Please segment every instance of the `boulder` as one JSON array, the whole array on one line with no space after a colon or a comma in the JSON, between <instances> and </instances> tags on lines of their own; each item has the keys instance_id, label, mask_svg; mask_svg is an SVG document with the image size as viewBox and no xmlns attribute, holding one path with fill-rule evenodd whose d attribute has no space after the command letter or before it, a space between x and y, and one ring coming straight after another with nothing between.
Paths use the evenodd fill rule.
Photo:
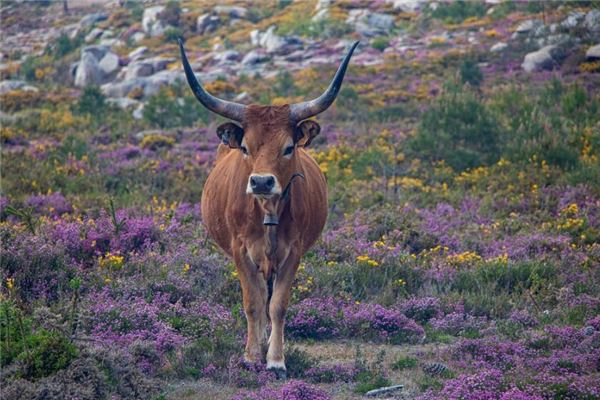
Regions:
<instances>
[{"instance_id":1,"label":"boulder","mask_svg":"<svg viewBox=\"0 0 600 400\"><path fill-rule=\"evenodd\" d=\"M154 69L152 63L145 62L144 60L140 60L142 61L137 61L128 65L125 73L124 80L132 80L136 78L144 77L152 75L154 73Z\"/></svg>"},{"instance_id":2,"label":"boulder","mask_svg":"<svg viewBox=\"0 0 600 400\"><path fill-rule=\"evenodd\" d=\"M584 25L586 29L590 32L594 39L600 40L600 9L596 8L588 12L585 16L584 21Z\"/></svg>"},{"instance_id":3,"label":"boulder","mask_svg":"<svg viewBox=\"0 0 600 400\"><path fill-rule=\"evenodd\" d=\"M265 48L268 53L273 53L283 55L288 54L302 47L302 41L296 37L288 36L280 36L275 33L276 26L271 26L263 33L252 31L251 34L251 40L258 43L261 47Z\"/></svg>"},{"instance_id":4,"label":"boulder","mask_svg":"<svg viewBox=\"0 0 600 400\"><path fill-rule=\"evenodd\" d=\"M395 24L393 15L372 12L367 9L354 9L349 11L349 15L346 20L346 23L353 25L356 31L364 36L369 37L388 34Z\"/></svg>"},{"instance_id":5,"label":"boulder","mask_svg":"<svg viewBox=\"0 0 600 400\"><path fill-rule=\"evenodd\" d=\"M218 5L213 8L214 12L218 14L223 14L228 16L231 18L236 18L240 19L245 18L247 14L247 10L245 7L237 6L226 6Z\"/></svg>"},{"instance_id":6,"label":"boulder","mask_svg":"<svg viewBox=\"0 0 600 400\"><path fill-rule=\"evenodd\" d=\"M534 19L536 20L527 20L518 25L516 29L515 28L515 33L520 34L527 34L543 25L543 22L540 20Z\"/></svg>"},{"instance_id":7,"label":"boulder","mask_svg":"<svg viewBox=\"0 0 600 400\"><path fill-rule=\"evenodd\" d=\"M495 44L490 48L490 52L500 52L504 50L508 47L507 43L501 42L499 42Z\"/></svg>"},{"instance_id":8,"label":"boulder","mask_svg":"<svg viewBox=\"0 0 600 400\"><path fill-rule=\"evenodd\" d=\"M131 39L133 43L138 43L144 39L146 37L144 33L140 32L136 32L132 34Z\"/></svg>"},{"instance_id":9,"label":"boulder","mask_svg":"<svg viewBox=\"0 0 600 400\"><path fill-rule=\"evenodd\" d=\"M84 40L85 40L86 43L90 43L95 41L97 39L102 35L104 31L102 29L98 28L94 28L86 35Z\"/></svg>"},{"instance_id":10,"label":"boulder","mask_svg":"<svg viewBox=\"0 0 600 400\"><path fill-rule=\"evenodd\" d=\"M316 22L327 19L329 16L329 9L327 8L323 8L319 10L318 10L315 15L310 19L315 22Z\"/></svg>"},{"instance_id":11,"label":"boulder","mask_svg":"<svg viewBox=\"0 0 600 400\"><path fill-rule=\"evenodd\" d=\"M267 54L258 50L254 50L249 52L243 57L242 62L241 60L242 65L253 65L261 63L269 60L269 58Z\"/></svg>"},{"instance_id":12,"label":"boulder","mask_svg":"<svg viewBox=\"0 0 600 400\"><path fill-rule=\"evenodd\" d=\"M166 57L156 56L158 57L154 57L143 60L143 62L152 65L153 71L155 73L162 70L166 69L167 66L172 63L176 61L177 61L177 59L173 57Z\"/></svg>"},{"instance_id":13,"label":"boulder","mask_svg":"<svg viewBox=\"0 0 600 400\"><path fill-rule=\"evenodd\" d=\"M162 35L167 27L158 17L159 15L165 8L164 6L153 6L145 9L143 14L142 23L142 27L144 31L151 36L157 36Z\"/></svg>"},{"instance_id":14,"label":"boulder","mask_svg":"<svg viewBox=\"0 0 600 400\"><path fill-rule=\"evenodd\" d=\"M111 75L117 71L120 67L120 62L119 58L116 54L111 52L107 52L98 64L105 76Z\"/></svg>"},{"instance_id":15,"label":"boulder","mask_svg":"<svg viewBox=\"0 0 600 400\"><path fill-rule=\"evenodd\" d=\"M4 80L0 82L0 94L4 94L8 92L16 90L31 91L39 91L36 87L29 85L27 82L18 80Z\"/></svg>"},{"instance_id":16,"label":"boulder","mask_svg":"<svg viewBox=\"0 0 600 400\"><path fill-rule=\"evenodd\" d=\"M234 50L225 50L227 51L220 52L215 54L213 58L216 61L221 64L225 63L229 63L237 61L240 57L240 53Z\"/></svg>"},{"instance_id":17,"label":"boulder","mask_svg":"<svg viewBox=\"0 0 600 400\"><path fill-rule=\"evenodd\" d=\"M75 86L84 87L89 85L100 84L104 77L104 75L99 65L97 59L92 52L83 52L83 53L75 74Z\"/></svg>"},{"instance_id":18,"label":"boulder","mask_svg":"<svg viewBox=\"0 0 600 400\"><path fill-rule=\"evenodd\" d=\"M558 46L552 45L543 47L539 50L526 55L522 64L522 68L527 72L531 72L545 70L552 70L556 65L564 56L563 51Z\"/></svg>"},{"instance_id":19,"label":"boulder","mask_svg":"<svg viewBox=\"0 0 600 400\"><path fill-rule=\"evenodd\" d=\"M567 29L567 30L575 28L580 22L584 19L585 15L584 13L576 11L569 13L566 19L561 22L560 25L563 29Z\"/></svg>"},{"instance_id":20,"label":"boulder","mask_svg":"<svg viewBox=\"0 0 600 400\"><path fill-rule=\"evenodd\" d=\"M108 19L108 15L103 13L93 13L85 16L79 21L79 27L82 28L86 28L93 25L98 22Z\"/></svg>"},{"instance_id":21,"label":"boulder","mask_svg":"<svg viewBox=\"0 0 600 400\"><path fill-rule=\"evenodd\" d=\"M145 46L140 46L128 54L128 57L130 61L134 61L140 59L148 50L149 49Z\"/></svg>"},{"instance_id":22,"label":"boulder","mask_svg":"<svg viewBox=\"0 0 600 400\"><path fill-rule=\"evenodd\" d=\"M589 61L593 61L600 60L600 43L596 45L591 47L587 50L586 55L586 59Z\"/></svg>"},{"instance_id":23,"label":"boulder","mask_svg":"<svg viewBox=\"0 0 600 400\"><path fill-rule=\"evenodd\" d=\"M144 82L142 78L126 80L119 82L115 82L107 83L101 86L101 90L107 97L116 98L120 98L127 97L129 93L135 89L143 90L144 86Z\"/></svg>"},{"instance_id":24,"label":"boulder","mask_svg":"<svg viewBox=\"0 0 600 400\"><path fill-rule=\"evenodd\" d=\"M202 34L214 32L219 27L221 23L221 19L218 15L210 14L203 14L198 17L196 23L196 30L198 34Z\"/></svg>"},{"instance_id":25,"label":"boulder","mask_svg":"<svg viewBox=\"0 0 600 400\"><path fill-rule=\"evenodd\" d=\"M110 49L106 46L102 45L90 45L82 48L81 53L81 57L83 58L84 53L89 53L93 55L96 59L97 61L102 59L104 56L109 50Z\"/></svg>"},{"instance_id":26,"label":"boulder","mask_svg":"<svg viewBox=\"0 0 600 400\"><path fill-rule=\"evenodd\" d=\"M422 1L416 0L385 0L385 2L389 4L391 3L394 10L399 10L403 12L414 12L420 9Z\"/></svg>"}]
</instances>

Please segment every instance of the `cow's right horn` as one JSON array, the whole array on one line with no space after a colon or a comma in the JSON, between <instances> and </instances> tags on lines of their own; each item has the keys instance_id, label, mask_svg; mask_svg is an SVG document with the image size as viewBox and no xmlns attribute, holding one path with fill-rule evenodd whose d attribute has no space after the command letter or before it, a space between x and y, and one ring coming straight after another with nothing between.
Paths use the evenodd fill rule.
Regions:
<instances>
[{"instance_id":1,"label":"cow's right horn","mask_svg":"<svg viewBox=\"0 0 600 400\"><path fill-rule=\"evenodd\" d=\"M359 42L357 41L352 46L348 53L340 65L329 86L323 94L316 99L300 103L290 105L290 116L293 121L298 122L316 115L324 111L334 102L341 87L348 64L353 53Z\"/></svg>"},{"instance_id":2,"label":"cow's right horn","mask_svg":"<svg viewBox=\"0 0 600 400\"><path fill-rule=\"evenodd\" d=\"M245 106L242 104L232 102L220 99L208 93L198 81L190 65L185 52L181 38L179 38L178 41L182 58L183 66L188 83L198 101L208 109L216 113L217 114L235 121L242 122L244 116Z\"/></svg>"}]
</instances>

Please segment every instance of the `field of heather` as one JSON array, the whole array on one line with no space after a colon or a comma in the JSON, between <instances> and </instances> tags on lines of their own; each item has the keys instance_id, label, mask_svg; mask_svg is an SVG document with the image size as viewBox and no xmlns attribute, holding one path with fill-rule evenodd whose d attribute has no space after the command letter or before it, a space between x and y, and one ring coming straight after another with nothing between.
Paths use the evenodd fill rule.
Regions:
<instances>
[{"instance_id":1,"label":"field of heather","mask_svg":"<svg viewBox=\"0 0 600 400\"><path fill-rule=\"evenodd\" d=\"M514 2L506 1L337 0L193 1L1 1L0 6L0 366L1 399L286 400L362 399L371 389L404 385L380 397L398 399L525 400L589 400L600 399L600 7L595 1ZM279 379L262 364L243 362L246 323L237 269L209 237L201 219L200 196L220 142L215 128L224 121L199 105L185 82L176 40L182 36L193 68L209 93L244 104L289 104L311 99L323 92L351 43L360 41L335 104L316 118L322 129L308 149L328 179L329 215L322 237L302 259L292 291L285 327L287 379Z\"/></svg>"}]
</instances>

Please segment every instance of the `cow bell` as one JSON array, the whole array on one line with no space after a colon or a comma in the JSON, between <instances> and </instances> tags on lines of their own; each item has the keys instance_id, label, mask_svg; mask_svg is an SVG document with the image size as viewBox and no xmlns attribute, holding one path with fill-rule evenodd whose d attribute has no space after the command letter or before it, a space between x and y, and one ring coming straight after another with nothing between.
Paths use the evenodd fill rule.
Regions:
<instances>
[{"instance_id":1,"label":"cow bell","mask_svg":"<svg viewBox=\"0 0 600 400\"><path fill-rule=\"evenodd\" d=\"M263 225L268 226L275 226L279 224L279 219L277 215L271 214L265 214L263 221Z\"/></svg>"}]
</instances>

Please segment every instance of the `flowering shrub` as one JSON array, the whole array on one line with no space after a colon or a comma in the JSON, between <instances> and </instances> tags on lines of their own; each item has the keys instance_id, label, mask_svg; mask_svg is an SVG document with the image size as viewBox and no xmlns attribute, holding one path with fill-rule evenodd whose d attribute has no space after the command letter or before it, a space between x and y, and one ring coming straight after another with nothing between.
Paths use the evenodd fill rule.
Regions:
<instances>
[{"instance_id":1,"label":"flowering shrub","mask_svg":"<svg viewBox=\"0 0 600 400\"><path fill-rule=\"evenodd\" d=\"M393 343L410 342L417 342L424 334L424 329L412 320L403 315L400 311L396 310L387 309L377 304L361 304L348 306L344 308L344 317L347 323L350 336L367 338L377 340L388 340Z\"/></svg>"}]
</instances>

